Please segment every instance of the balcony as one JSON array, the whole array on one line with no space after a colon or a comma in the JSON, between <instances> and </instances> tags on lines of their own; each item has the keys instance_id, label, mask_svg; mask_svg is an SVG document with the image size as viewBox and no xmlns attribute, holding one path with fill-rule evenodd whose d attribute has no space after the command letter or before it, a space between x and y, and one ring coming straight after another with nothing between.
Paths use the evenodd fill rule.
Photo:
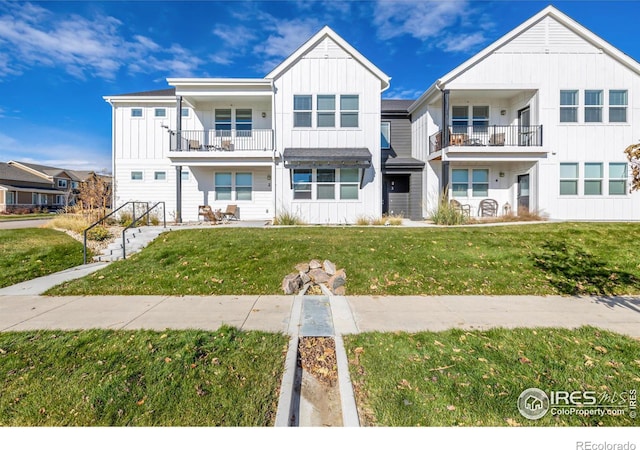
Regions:
<instances>
[{"instance_id":1,"label":"balcony","mask_svg":"<svg viewBox=\"0 0 640 450\"><path fill-rule=\"evenodd\" d=\"M170 147L170 152L215 152L272 151L274 147L272 129L260 129L242 130L233 129L229 130L182 130L178 132L173 130L170 131L171 136Z\"/></svg>"},{"instance_id":2,"label":"balcony","mask_svg":"<svg viewBox=\"0 0 640 450\"><path fill-rule=\"evenodd\" d=\"M491 125L483 127L450 127L449 142L443 146L443 130L439 131L429 137L429 154L433 154L445 148L452 147L473 147L473 150L481 150L485 147L487 151L496 151L502 149L509 151L525 150L530 151L530 147L542 147L542 125L529 126L511 125Z\"/></svg>"}]
</instances>

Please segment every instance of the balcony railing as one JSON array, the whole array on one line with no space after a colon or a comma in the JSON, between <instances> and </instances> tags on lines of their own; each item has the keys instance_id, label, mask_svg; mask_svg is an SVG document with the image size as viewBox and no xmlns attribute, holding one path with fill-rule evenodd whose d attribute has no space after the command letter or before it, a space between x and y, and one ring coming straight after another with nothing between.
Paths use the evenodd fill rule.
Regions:
<instances>
[{"instance_id":1,"label":"balcony railing","mask_svg":"<svg viewBox=\"0 0 640 450\"><path fill-rule=\"evenodd\" d=\"M507 146L518 147L527 147L542 146L542 125L525 126L513 125L491 125L482 127L477 126L463 127L450 127L449 142L443 146L443 132L441 130L429 137L429 153L431 154L450 146L495 147L503 147Z\"/></svg>"},{"instance_id":2,"label":"balcony railing","mask_svg":"<svg viewBox=\"0 0 640 450\"><path fill-rule=\"evenodd\" d=\"M273 139L273 129L262 129L240 130L232 129L230 130L182 130L178 132L173 130L170 131L171 136L170 151L181 151L185 152L202 151L269 151L274 148Z\"/></svg>"}]
</instances>

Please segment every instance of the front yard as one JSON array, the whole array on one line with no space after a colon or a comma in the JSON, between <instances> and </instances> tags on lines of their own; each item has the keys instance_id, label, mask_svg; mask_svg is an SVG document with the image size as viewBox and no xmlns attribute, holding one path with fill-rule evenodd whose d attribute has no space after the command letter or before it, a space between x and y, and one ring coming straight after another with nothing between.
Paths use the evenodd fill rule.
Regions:
<instances>
[{"instance_id":1,"label":"front yard","mask_svg":"<svg viewBox=\"0 0 640 450\"><path fill-rule=\"evenodd\" d=\"M338 268L344 267L347 274L347 295L435 295L458 294L519 295L582 294L615 295L640 293L640 263L636 246L640 239L640 225L631 223L546 223L531 225L488 227L433 228L357 227L304 227L264 229L218 228L175 231L162 235L141 252L83 279L68 282L49 291L50 295L149 294L176 295L205 295L280 294L282 277L294 270L294 264L315 258L332 260Z\"/></svg>"}]
</instances>

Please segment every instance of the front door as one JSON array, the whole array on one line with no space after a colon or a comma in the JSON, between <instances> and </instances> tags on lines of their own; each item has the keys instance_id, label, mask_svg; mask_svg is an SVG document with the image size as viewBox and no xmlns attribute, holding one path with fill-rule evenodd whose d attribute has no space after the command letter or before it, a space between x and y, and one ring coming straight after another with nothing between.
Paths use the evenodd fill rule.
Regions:
<instances>
[{"instance_id":1,"label":"front door","mask_svg":"<svg viewBox=\"0 0 640 450\"><path fill-rule=\"evenodd\" d=\"M524 175L518 175L517 179L518 181L518 196L517 200L518 208L518 215L521 211L524 212L529 212L529 197L530 199L529 190L529 183L530 177L528 173Z\"/></svg>"},{"instance_id":2,"label":"front door","mask_svg":"<svg viewBox=\"0 0 640 450\"><path fill-rule=\"evenodd\" d=\"M410 175L386 175L384 180L383 193L383 214L402 215L408 218L409 211Z\"/></svg>"},{"instance_id":3,"label":"front door","mask_svg":"<svg viewBox=\"0 0 640 450\"><path fill-rule=\"evenodd\" d=\"M531 145L530 109L531 108L527 107L518 111L519 138L519 146L527 146Z\"/></svg>"}]
</instances>

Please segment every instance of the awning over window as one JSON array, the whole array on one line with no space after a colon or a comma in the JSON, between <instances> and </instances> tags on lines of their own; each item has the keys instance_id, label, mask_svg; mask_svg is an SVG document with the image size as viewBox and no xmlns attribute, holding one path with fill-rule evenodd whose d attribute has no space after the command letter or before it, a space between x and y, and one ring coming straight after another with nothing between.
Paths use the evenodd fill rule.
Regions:
<instances>
[{"instance_id":1,"label":"awning over window","mask_svg":"<svg viewBox=\"0 0 640 450\"><path fill-rule=\"evenodd\" d=\"M367 168L371 167L372 157L370 151L366 148L285 148L283 154L284 168Z\"/></svg>"}]
</instances>

